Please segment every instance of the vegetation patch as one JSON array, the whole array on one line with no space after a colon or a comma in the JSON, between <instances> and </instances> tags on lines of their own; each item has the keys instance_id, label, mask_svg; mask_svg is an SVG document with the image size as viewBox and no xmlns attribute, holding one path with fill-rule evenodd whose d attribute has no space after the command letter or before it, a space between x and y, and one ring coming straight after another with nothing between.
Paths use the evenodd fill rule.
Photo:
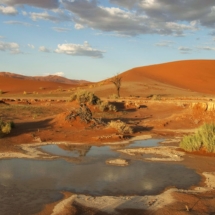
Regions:
<instances>
[{"instance_id":1,"label":"vegetation patch","mask_svg":"<svg viewBox=\"0 0 215 215\"><path fill-rule=\"evenodd\" d=\"M113 94L109 96L109 99L115 99L113 100L119 99L119 96L117 94Z\"/></svg>"},{"instance_id":2,"label":"vegetation patch","mask_svg":"<svg viewBox=\"0 0 215 215\"><path fill-rule=\"evenodd\" d=\"M97 103L100 99L95 95L91 92L84 90L79 90L77 91L71 95L71 101L75 101L75 100L79 102L80 103L88 103L94 105L98 104Z\"/></svg>"},{"instance_id":3,"label":"vegetation patch","mask_svg":"<svg viewBox=\"0 0 215 215\"><path fill-rule=\"evenodd\" d=\"M6 122L1 119L0 120L0 137L4 137L3 136L10 133L12 128L14 127L14 123L12 122Z\"/></svg>"},{"instance_id":4,"label":"vegetation patch","mask_svg":"<svg viewBox=\"0 0 215 215\"><path fill-rule=\"evenodd\" d=\"M153 94L155 95L151 95L151 100L161 100L161 95L157 94Z\"/></svg>"},{"instance_id":5,"label":"vegetation patch","mask_svg":"<svg viewBox=\"0 0 215 215\"><path fill-rule=\"evenodd\" d=\"M116 106L113 105L106 101L103 101L93 93L85 90L78 90L80 91L76 91L71 97L71 101L77 101L81 104L83 104L87 103L91 105L97 105L100 111L115 111L116 113L117 109Z\"/></svg>"},{"instance_id":6,"label":"vegetation patch","mask_svg":"<svg viewBox=\"0 0 215 215\"><path fill-rule=\"evenodd\" d=\"M120 120L115 121L111 120L108 124L108 128L109 127L116 129L119 133L124 134L131 134L133 133L133 129L128 125L124 122L123 122Z\"/></svg>"},{"instance_id":7,"label":"vegetation patch","mask_svg":"<svg viewBox=\"0 0 215 215\"><path fill-rule=\"evenodd\" d=\"M180 143L180 147L186 151L192 152L193 151L205 150L207 152L215 152L215 124L213 123L209 123L211 124L205 124L201 126L195 134L191 135L185 136Z\"/></svg>"},{"instance_id":8,"label":"vegetation patch","mask_svg":"<svg viewBox=\"0 0 215 215\"><path fill-rule=\"evenodd\" d=\"M104 112L105 111L112 111L117 112L117 109L115 105L111 104L107 101L101 101L101 99L98 103L98 107L100 111Z\"/></svg>"}]
</instances>

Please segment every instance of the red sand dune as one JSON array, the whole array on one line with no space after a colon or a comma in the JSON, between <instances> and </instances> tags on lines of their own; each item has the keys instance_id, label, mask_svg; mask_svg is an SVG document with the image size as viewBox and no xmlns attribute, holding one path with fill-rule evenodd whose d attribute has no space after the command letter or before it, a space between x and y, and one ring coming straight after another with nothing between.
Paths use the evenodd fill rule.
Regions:
<instances>
[{"instance_id":1,"label":"red sand dune","mask_svg":"<svg viewBox=\"0 0 215 215\"><path fill-rule=\"evenodd\" d=\"M184 61L180 61L161 64L154 65L135 68L122 73L123 78L123 82L140 82L144 84L148 80L154 80L154 81L182 88L187 90L187 89L198 92L211 94L215 94L215 60L188 60ZM56 90L60 87L64 89L72 88L73 87L77 87L77 84L71 85L60 83L48 81L43 81L27 79L23 79L23 75L21 78L10 76L0 76L0 90L11 93L22 92L24 91L29 92L40 92L41 88L45 88L46 91Z\"/></svg>"},{"instance_id":2,"label":"red sand dune","mask_svg":"<svg viewBox=\"0 0 215 215\"><path fill-rule=\"evenodd\" d=\"M8 77L1 76L0 79L0 90L2 90L4 92L12 93L21 92L21 93L25 91L27 92L31 92L32 93L33 91L37 92L55 90L59 89L60 86L63 89L67 89L73 87L72 85L64 84L53 82L40 81L34 80L30 80L20 79Z\"/></svg>"},{"instance_id":3,"label":"red sand dune","mask_svg":"<svg viewBox=\"0 0 215 215\"><path fill-rule=\"evenodd\" d=\"M82 84L89 83L88 81L82 80L78 80L68 79L64 77L56 75L40 76L26 76L18 74L16 74L8 72L0 72L0 79L3 75L3 77L8 77L20 79L27 80L36 80L41 81L54 82L66 84Z\"/></svg>"},{"instance_id":4,"label":"red sand dune","mask_svg":"<svg viewBox=\"0 0 215 215\"><path fill-rule=\"evenodd\" d=\"M184 61L180 61L161 64L154 65L135 68L122 73L123 81L131 81L144 82L144 79L147 78L155 80L163 83L168 84L186 89L190 89L190 90L204 93L215 94L215 60L188 60Z\"/></svg>"}]
</instances>

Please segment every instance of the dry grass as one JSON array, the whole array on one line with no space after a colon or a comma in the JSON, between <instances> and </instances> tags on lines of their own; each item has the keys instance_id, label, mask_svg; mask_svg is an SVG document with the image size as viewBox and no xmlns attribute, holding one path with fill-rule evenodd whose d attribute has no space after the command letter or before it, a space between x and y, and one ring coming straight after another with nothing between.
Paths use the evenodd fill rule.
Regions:
<instances>
[{"instance_id":1,"label":"dry grass","mask_svg":"<svg viewBox=\"0 0 215 215\"><path fill-rule=\"evenodd\" d=\"M119 120L115 121L112 120L112 121L108 123L108 127L110 127L116 129L119 133L124 134L131 134L133 133L133 129L125 123Z\"/></svg>"},{"instance_id":2,"label":"dry grass","mask_svg":"<svg viewBox=\"0 0 215 215\"><path fill-rule=\"evenodd\" d=\"M9 105L4 105L0 106L0 109L1 117L13 120L29 119L36 118L41 118L53 116L62 112L65 111L64 107L62 106L54 107L41 106L37 106L21 104L13 104Z\"/></svg>"},{"instance_id":3,"label":"dry grass","mask_svg":"<svg viewBox=\"0 0 215 215\"><path fill-rule=\"evenodd\" d=\"M77 91L71 95L71 101L75 101L75 100L79 102L80 103L90 103L88 104L96 105L99 100L99 98L91 92L84 90L79 90Z\"/></svg>"},{"instance_id":4,"label":"dry grass","mask_svg":"<svg viewBox=\"0 0 215 215\"><path fill-rule=\"evenodd\" d=\"M6 122L1 119L0 120L0 137L4 137L3 136L10 133L12 128L14 127L14 123L12 122Z\"/></svg>"},{"instance_id":5,"label":"dry grass","mask_svg":"<svg viewBox=\"0 0 215 215\"><path fill-rule=\"evenodd\" d=\"M99 110L104 112L105 111L112 111L117 112L117 110L116 106L113 105L106 101L100 101L99 103L98 101L98 106Z\"/></svg>"}]
</instances>

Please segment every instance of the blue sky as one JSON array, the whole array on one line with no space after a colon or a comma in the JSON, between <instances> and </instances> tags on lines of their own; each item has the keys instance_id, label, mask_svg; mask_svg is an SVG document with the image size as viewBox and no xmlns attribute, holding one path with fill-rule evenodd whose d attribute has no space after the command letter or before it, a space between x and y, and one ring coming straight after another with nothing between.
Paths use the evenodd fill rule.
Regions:
<instances>
[{"instance_id":1,"label":"blue sky","mask_svg":"<svg viewBox=\"0 0 215 215\"><path fill-rule=\"evenodd\" d=\"M106 0L102 1L92 0L0 0L0 71L4 71L27 75L35 76L53 74L61 75L71 79L82 79L92 81L97 81L111 77L117 73L120 73L135 67L173 61L191 59L214 59L215 55L215 0L209 0L205 1L201 0Z\"/></svg>"}]
</instances>

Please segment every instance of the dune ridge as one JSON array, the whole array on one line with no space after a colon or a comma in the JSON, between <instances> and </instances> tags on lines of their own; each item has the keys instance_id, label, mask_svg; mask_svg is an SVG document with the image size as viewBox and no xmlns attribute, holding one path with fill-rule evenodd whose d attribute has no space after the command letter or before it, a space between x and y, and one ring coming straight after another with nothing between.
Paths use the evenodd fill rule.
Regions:
<instances>
[{"instance_id":1,"label":"dune ridge","mask_svg":"<svg viewBox=\"0 0 215 215\"><path fill-rule=\"evenodd\" d=\"M158 91L160 86L161 87L171 94L173 87L178 87L182 95L185 89L188 92L195 92L209 94L215 94L215 86L214 82L215 78L215 60L184 60L182 61L178 61L146 66L139 67L131 69L120 74L124 78L122 79L124 86L125 86L127 82L127 88L125 87L125 91L129 86L134 86L138 82L137 86L142 86L137 89L141 91L143 87L145 92L147 89L144 85L148 87L148 89L154 89L157 84ZM65 89L80 86L84 83L81 81L76 81L68 79L63 77L55 76L40 77L22 76L22 75L4 72L0 72L0 90L16 93L17 92L29 91L30 92L37 91L41 88L44 88L48 90L58 89L60 87ZM109 87L106 90L111 89L112 84L109 79L101 81L103 82L105 81ZM129 87L130 92L126 94L130 94L135 93L133 88L134 87ZM94 89L101 94L102 88L101 87ZM105 95L109 92L105 91Z\"/></svg>"},{"instance_id":2,"label":"dune ridge","mask_svg":"<svg viewBox=\"0 0 215 215\"><path fill-rule=\"evenodd\" d=\"M160 64L153 65L134 68L123 73L122 74L124 81L132 81L143 82L146 78L150 79L155 80L162 83L168 84L182 88L204 93L215 94L215 87L214 83L215 77L215 60L186 60L182 61L178 61Z\"/></svg>"}]
</instances>

